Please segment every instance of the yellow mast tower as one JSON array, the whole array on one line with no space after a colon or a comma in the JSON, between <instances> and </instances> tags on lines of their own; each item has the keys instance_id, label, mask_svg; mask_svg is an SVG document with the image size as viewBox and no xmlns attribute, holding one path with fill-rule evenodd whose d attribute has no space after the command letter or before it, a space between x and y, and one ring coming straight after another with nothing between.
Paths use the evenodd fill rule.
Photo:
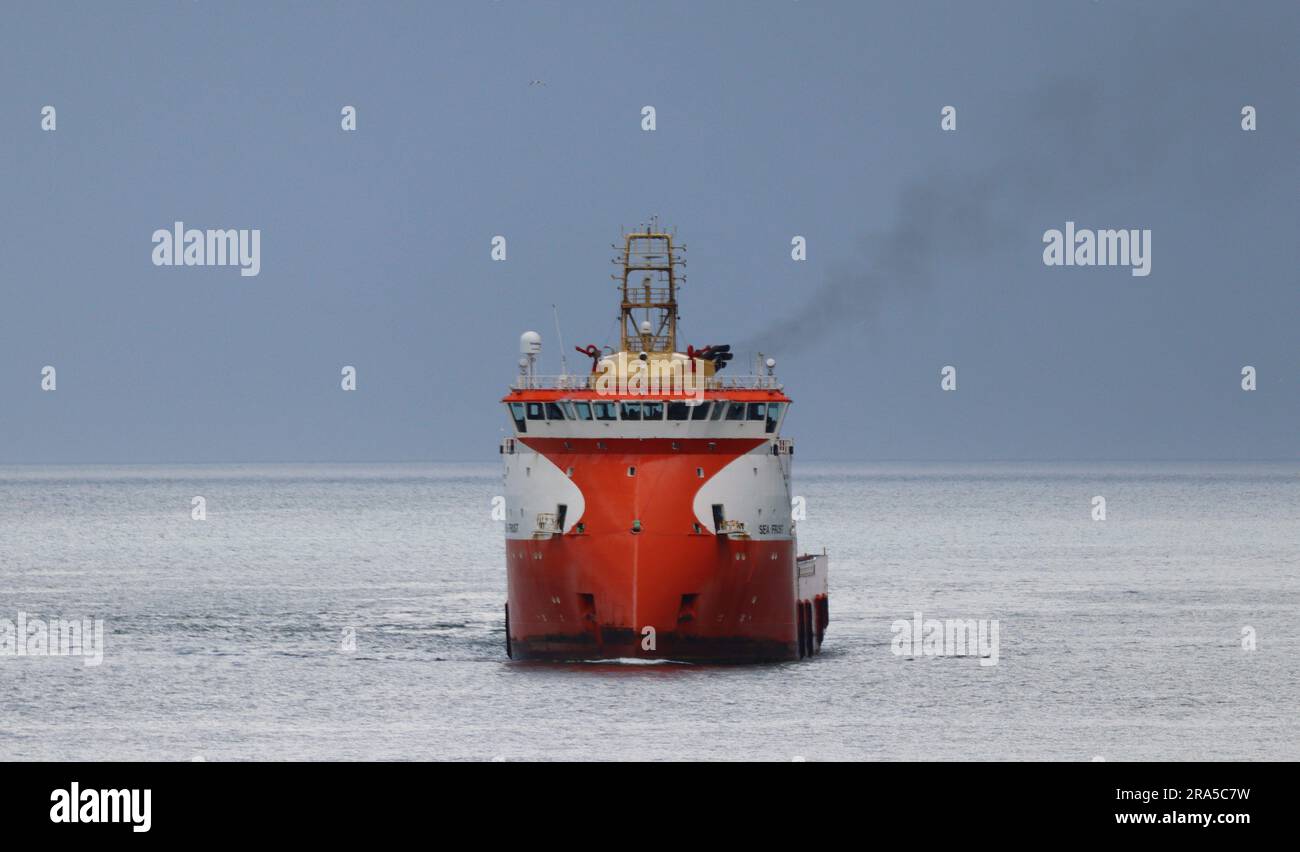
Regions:
<instances>
[{"instance_id":1,"label":"yellow mast tower","mask_svg":"<svg viewBox=\"0 0 1300 852\"><path fill-rule=\"evenodd\" d=\"M686 280L679 268L686 265L681 255L685 248L674 243L674 234L659 229L658 220L655 216L643 230L624 234L624 242L613 262L622 266L621 275L610 276L617 281L621 279L620 347L623 352L669 355L677 351L677 322L679 318L676 297L677 287Z\"/></svg>"}]
</instances>

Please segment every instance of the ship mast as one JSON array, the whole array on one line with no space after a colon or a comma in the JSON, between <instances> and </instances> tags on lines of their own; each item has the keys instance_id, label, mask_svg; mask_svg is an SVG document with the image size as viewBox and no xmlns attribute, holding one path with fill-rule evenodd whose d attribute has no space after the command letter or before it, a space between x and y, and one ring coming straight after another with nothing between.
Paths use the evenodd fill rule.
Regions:
<instances>
[{"instance_id":1,"label":"ship mast","mask_svg":"<svg viewBox=\"0 0 1300 852\"><path fill-rule=\"evenodd\" d=\"M670 354L676 351L677 313L676 289L686 278L677 268L686 264L681 254L685 247L674 244L674 234L661 230L656 217L642 230L624 234L624 242L613 262L622 265L621 281L622 295L620 323L621 351Z\"/></svg>"}]
</instances>

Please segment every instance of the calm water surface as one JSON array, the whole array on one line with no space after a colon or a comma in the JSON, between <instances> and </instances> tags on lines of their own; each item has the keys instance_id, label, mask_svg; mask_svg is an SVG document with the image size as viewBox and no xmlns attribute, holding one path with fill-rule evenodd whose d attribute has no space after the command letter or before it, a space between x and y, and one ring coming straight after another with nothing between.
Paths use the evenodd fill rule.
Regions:
<instances>
[{"instance_id":1,"label":"calm water surface","mask_svg":"<svg viewBox=\"0 0 1300 852\"><path fill-rule=\"evenodd\" d=\"M799 524L801 547L831 553L832 622L822 657L803 663L749 667L592 664L511 664L503 654L504 550L489 502L501 490L495 465L0 467L0 619L96 616L106 621L105 661L93 668L74 658L0 656L0 759L794 759L1300 759L1300 464L886 465L797 463L795 492L807 498L807 519ZM982 668L974 658L895 656L890 624L917 611L928 617L1000 620L1000 663ZM207 521L189 517L194 495L207 498ZM1105 522L1090 519L1094 494L1108 501ZM1254 628L1257 650L1242 650L1242 628ZM355 652L340 650L348 630L355 631Z\"/></svg>"}]
</instances>

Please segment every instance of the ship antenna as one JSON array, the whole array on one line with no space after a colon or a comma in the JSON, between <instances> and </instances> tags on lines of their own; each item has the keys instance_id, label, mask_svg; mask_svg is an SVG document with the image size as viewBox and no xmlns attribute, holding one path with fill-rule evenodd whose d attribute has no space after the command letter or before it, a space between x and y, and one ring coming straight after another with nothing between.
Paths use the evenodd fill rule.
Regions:
<instances>
[{"instance_id":1,"label":"ship antenna","mask_svg":"<svg viewBox=\"0 0 1300 852\"><path fill-rule=\"evenodd\" d=\"M561 375L567 377L567 361L560 326L560 322L558 316L558 310L554 302L552 305L557 334L557 340L559 345L561 364Z\"/></svg>"}]
</instances>

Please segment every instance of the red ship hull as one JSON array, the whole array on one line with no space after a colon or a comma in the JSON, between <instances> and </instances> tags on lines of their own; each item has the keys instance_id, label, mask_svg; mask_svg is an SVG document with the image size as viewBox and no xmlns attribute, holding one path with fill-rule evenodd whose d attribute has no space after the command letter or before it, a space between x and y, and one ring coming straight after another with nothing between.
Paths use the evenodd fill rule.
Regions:
<instances>
[{"instance_id":1,"label":"red ship hull","mask_svg":"<svg viewBox=\"0 0 1300 852\"><path fill-rule=\"evenodd\" d=\"M673 442L661 440L570 441L537 439L520 441L562 470L573 470L570 479L584 495L593 495L569 533L507 541L509 652L514 659L578 659L633 658L734 662L796 659L814 651L825 628L823 602L799 602L794 539L759 540L721 535L700 525L692 508L695 493L728 463L763 442L754 440L693 441Z\"/></svg>"}]
</instances>

